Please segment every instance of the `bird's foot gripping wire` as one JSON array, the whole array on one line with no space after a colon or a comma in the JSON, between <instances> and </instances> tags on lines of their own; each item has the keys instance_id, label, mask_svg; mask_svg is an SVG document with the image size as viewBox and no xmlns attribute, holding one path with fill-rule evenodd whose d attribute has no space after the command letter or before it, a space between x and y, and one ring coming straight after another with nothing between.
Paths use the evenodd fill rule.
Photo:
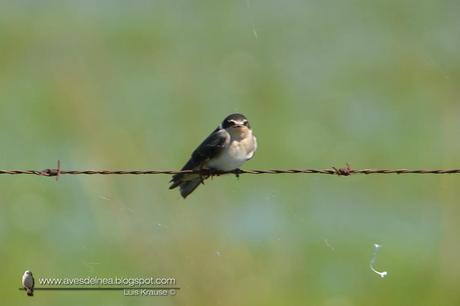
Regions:
<instances>
[{"instance_id":1,"label":"bird's foot gripping wire","mask_svg":"<svg viewBox=\"0 0 460 306\"><path fill-rule=\"evenodd\" d=\"M234 173L237 179L239 179L240 175L242 172L242 170L238 168L234 170Z\"/></svg>"},{"instance_id":2,"label":"bird's foot gripping wire","mask_svg":"<svg viewBox=\"0 0 460 306\"><path fill-rule=\"evenodd\" d=\"M206 169L206 174L203 174L202 177L207 178L211 178L211 180L214 176L218 176L222 173L220 171L212 168L208 168L210 169Z\"/></svg>"}]
</instances>

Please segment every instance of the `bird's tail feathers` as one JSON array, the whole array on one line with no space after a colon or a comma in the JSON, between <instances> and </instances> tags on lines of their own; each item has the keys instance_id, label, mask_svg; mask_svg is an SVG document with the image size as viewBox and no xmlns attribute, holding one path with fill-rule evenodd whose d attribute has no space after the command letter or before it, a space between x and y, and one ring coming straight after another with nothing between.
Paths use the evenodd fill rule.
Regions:
<instances>
[{"instance_id":1,"label":"bird's tail feathers","mask_svg":"<svg viewBox=\"0 0 460 306\"><path fill-rule=\"evenodd\" d=\"M202 176L198 174L177 174L173 176L173 177L170 181L170 183L172 183L169 187L169 189L173 189L179 186L183 183L190 181L193 181L198 180L202 181L204 180L203 176Z\"/></svg>"},{"instance_id":2,"label":"bird's tail feathers","mask_svg":"<svg viewBox=\"0 0 460 306\"><path fill-rule=\"evenodd\" d=\"M196 179L185 181L183 181L180 185L180 191L181 195L184 199L196 189L203 181L203 179L201 178L194 178Z\"/></svg>"}]
</instances>

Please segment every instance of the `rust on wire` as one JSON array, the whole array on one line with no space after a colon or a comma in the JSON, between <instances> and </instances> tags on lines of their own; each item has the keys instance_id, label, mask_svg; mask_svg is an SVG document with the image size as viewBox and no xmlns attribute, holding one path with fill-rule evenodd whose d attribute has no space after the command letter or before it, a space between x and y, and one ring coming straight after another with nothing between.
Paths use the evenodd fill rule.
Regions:
<instances>
[{"instance_id":1,"label":"rust on wire","mask_svg":"<svg viewBox=\"0 0 460 306\"><path fill-rule=\"evenodd\" d=\"M40 174L36 173L36 171L33 172L35 173L5 173L8 174L34 174L44 176L56 177L56 181L58 180L60 175L61 175L61 163L59 159L57 162L57 168L55 169L46 169L42 170Z\"/></svg>"},{"instance_id":2,"label":"rust on wire","mask_svg":"<svg viewBox=\"0 0 460 306\"><path fill-rule=\"evenodd\" d=\"M56 177L56 181L62 175L147 175L162 174L166 175L183 174L200 174L206 176L213 176L227 174L233 174L237 175L244 174L321 174L343 176L349 176L353 174L364 174L368 175L373 174L460 174L460 169L374 169L352 169L348 163L346 167L340 168L332 167L328 169L287 169L247 170L237 169L225 172L219 171L211 171L206 169L196 170L110 170L62 170L60 159L57 162L57 168L50 168L42 170L0 170L0 174L15 175L31 175L51 177Z\"/></svg>"},{"instance_id":3,"label":"rust on wire","mask_svg":"<svg viewBox=\"0 0 460 306\"><path fill-rule=\"evenodd\" d=\"M344 168L340 168L332 167L333 170L334 168L336 174L339 176L348 176L352 174L353 172L353 171L350 165L347 162L347 166Z\"/></svg>"}]
</instances>

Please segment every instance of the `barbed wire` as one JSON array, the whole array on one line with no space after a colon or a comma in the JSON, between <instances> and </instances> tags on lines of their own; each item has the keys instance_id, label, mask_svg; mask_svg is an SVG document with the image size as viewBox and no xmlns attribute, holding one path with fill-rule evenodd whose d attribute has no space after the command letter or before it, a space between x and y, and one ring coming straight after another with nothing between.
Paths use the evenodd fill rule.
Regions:
<instances>
[{"instance_id":1,"label":"barbed wire","mask_svg":"<svg viewBox=\"0 0 460 306\"><path fill-rule=\"evenodd\" d=\"M319 174L343 176L349 176L355 174L363 174L367 175L374 174L396 174L400 175L405 174L460 174L460 169L408 169L404 168L394 169L352 169L350 165L342 168L333 167L325 169L311 169L307 168L303 169L271 169L263 170L255 169L249 170L237 169L230 171L218 171L206 169L194 170L92 170L65 170L61 169L61 163L59 160L56 168L50 168L42 170L0 170L0 174L15 175L32 175L58 178L62 175L148 175L163 174L167 175L184 174L199 174L205 176L217 176L227 174L234 174L238 176L241 174Z\"/></svg>"}]
</instances>

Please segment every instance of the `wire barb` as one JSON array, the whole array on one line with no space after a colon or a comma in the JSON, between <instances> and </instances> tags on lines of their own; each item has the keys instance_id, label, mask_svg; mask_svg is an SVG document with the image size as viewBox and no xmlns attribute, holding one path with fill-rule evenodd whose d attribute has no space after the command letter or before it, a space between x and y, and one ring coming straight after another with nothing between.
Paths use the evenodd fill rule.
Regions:
<instances>
[{"instance_id":1,"label":"wire barb","mask_svg":"<svg viewBox=\"0 0 460 306\"><path fill-rule=\"evenodd\" d=\"M348 176L352 174L353 172L353 171L350 165L347 162L347 166L344 168L340 168L332 167L333 170L334 168L335 174L337 174L339 176Z\"/></svg>"},{"instance_id":2,"label":"wire barb","mask_svg":"<svg viewBox=\"0 0 460 306\"><path fill-rule=\"evenodd\" d=\"M61 163L59 159L57 162L57 168L55 169L50 169L50 168L40 171L39 170L40 174L34 172L39 172L31 170L35 173L20 173L20 170L14 170L15 173L5 173L8 174L34 174L43 176L56 177L56 182L61 174ZM2 173L0 172L0 174L4 174Z\"/></svg>"}]
</instances>

